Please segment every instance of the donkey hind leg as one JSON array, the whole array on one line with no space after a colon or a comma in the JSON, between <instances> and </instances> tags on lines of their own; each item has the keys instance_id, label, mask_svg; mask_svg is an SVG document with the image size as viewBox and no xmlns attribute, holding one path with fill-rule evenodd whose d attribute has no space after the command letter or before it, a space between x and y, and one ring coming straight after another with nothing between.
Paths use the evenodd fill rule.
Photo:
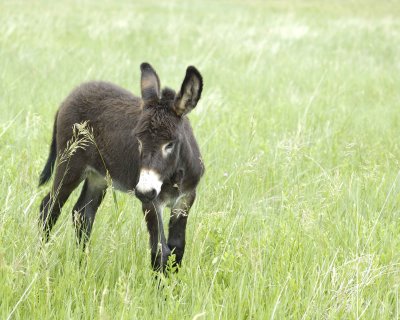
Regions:
<instances>
[{"instance_id":1,"label":"donkey hind leg","mask_svg":"<svg viewBox=\"0 0 400 320\"><path fill-rule=\"evenodd\" d=\"M96 213L105 195L107 187L107 184L105 179L99 175L92 173L87 176L85 181L79 198L73 209L72 216L77 238L79 244L82 244L84 249L90 236Z\"/></svg>"},{"instance_id":2,"label":"donkey hind leg","mask_svg":"<svg viewBox=\"0 0 400 320\"><path fill-rule=\"evenodd\" d=\"M82 179L81 176L81 172L77 170L66 170L67 166L64 164L56 169L52 191L43 198L40 207L40 224L44 233L44 240L47 241L51 230L55 224L60 214L61 209L74 189L78 186Z\"/></svg>"},{"instance_id":3,"label":"donkey hind leg","mask_svg":"<svg viewBox=\"0 0 400 320\"><path fill-rule=\"evenodd\" d=\"M192 192L178 199L171 209L171 214L169 223L168 246L172 253L175 254L175 261L177 265L180 265L182 260L185 248L185 237L186 227L189 211L194 202L196 195L195 191Z\"/></svg>"},{"instance_id":4,"label":"donkey hind leg","mask_svg":"<svg viewBox=\"0 0 400 320\"><path fill-rule=\"evenodd\" d=\"M164 271L168 258L171 253L170 249L167 245L163 225L162 214L164 206L156 201L149 203L143 203L142 206L143 213L144 213L148 231L150 236L151 261L153 269L156 271Z\"/></svg>"}]
</instances>

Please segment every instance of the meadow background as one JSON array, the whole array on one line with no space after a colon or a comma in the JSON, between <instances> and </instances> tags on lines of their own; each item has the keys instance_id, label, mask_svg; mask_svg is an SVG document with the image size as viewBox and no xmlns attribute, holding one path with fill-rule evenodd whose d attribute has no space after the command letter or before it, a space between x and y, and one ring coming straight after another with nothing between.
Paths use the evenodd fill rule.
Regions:
<instances>
[{"instance_id":1,"label":"meadow background","mask_svg":"<svg viewBox=\"0 0 400 320\"><path fill-rule=\"evenodd\" d=\"M394 319L400 317L399 287L400 283L400 3L396 1L107 1L0 1L0 319L35 319ZM46 161L55 111L68 93L81 82L96 79L111 81L139 94L139 64L144 61L151 62L160 75L162 84L178 89L188 65L196 65L204 76L203 98L190 117L204 157L206 172L190 215L187 233L187 248L181 272L168 278L162 278L162 289L158 288L151 269L146 228L138 200L118 192L116 206L109 191L97 215L86 264L80 264L71 219L71 211L79 191L73 194L65 207L49 244L40 247L37 223L39 202L51 186L37 188L39 174Z\"/></svg>"}]
</instances>

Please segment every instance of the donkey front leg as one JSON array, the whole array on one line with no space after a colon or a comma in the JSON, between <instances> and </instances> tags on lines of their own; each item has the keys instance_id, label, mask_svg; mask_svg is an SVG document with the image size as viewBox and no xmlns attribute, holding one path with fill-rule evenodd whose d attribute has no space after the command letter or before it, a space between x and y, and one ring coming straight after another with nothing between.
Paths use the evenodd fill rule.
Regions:
<instances>
[{"instance_id":1,"label":"donkey front leg","mask_svg":"<svg viewBox=\"0 0 400 320\"><path fill-rule=\"evenodd\" d=\"M195 191L192 192L178 199L174 205L171 210L171 215L169 225L168 246L172 252L176 256L175 260L178 265L180 265L182 260L185 248L185 235L186 227L189 211L194 202L196 195Z\"/></svg>"},{"instance_id":2,"label":"donkey front leg","mask_svg":"<svg viewBox=\"0 0 400 320\"><path fill-rule=\"evenodd\" d=\"M142 206L143 213L144 213L148 231L150 236L151 262L154 270L159 271L159 270L164 271L168 258L171 253L171 251L167 245L163 225L162 214L164 206L156 201L148 203L143 203Z\"/></svg>"}]
</instances>

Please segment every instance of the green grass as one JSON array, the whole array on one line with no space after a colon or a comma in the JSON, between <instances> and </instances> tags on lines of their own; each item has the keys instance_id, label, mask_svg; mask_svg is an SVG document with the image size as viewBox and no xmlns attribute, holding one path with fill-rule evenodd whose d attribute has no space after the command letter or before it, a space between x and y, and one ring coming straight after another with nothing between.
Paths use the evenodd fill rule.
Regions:
<instances>
[{"instance_id":1,"label":"green grass","mask_svg":"<svg viewBox=\"0 0 400 320\"><path fill-rule=\"evenodd\" d=\"M101 2L59 1L11 1L0 4L0 318L31 319L220 319L394 319L400 317L400 89L400 4L395 1L275 1L191 2L157 1L137 3L110 0ZM150 267L147 231L138 200L125 194L117 193L118 209L109 191L98 213L86 263L80 264L71 221L71 211L78 194L74 193L65 207L49 244L41 248L37 223L39 202L50 187L37 188L38 177L47 157L54 114L59 104L73 87L86 80L99 79L112 81L139 94L139 64L148 60L157 70L164 85L179 88L187 65L194 64L202 72L205 84L202 101L190 116L202 151L207 170L189 219L184 266L178 274L162 280L162 290L158 288Z\"/></svg>"}]
</instances>

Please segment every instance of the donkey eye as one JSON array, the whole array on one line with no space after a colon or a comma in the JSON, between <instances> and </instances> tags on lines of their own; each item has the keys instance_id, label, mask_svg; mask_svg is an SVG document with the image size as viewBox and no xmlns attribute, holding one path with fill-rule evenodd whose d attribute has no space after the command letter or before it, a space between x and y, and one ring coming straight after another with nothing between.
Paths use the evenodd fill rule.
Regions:
<instances>
[{"instance_id":1,"label":"donkey eye","mask_svg":"<svg viewBox=\"0 0 400 320\"><path fill-rule=\"evenodd\" d=\"M166 150L169 150L173 148L174 146L174 142L169 142L165 147Z\"/></svg>"}]
</instances>

